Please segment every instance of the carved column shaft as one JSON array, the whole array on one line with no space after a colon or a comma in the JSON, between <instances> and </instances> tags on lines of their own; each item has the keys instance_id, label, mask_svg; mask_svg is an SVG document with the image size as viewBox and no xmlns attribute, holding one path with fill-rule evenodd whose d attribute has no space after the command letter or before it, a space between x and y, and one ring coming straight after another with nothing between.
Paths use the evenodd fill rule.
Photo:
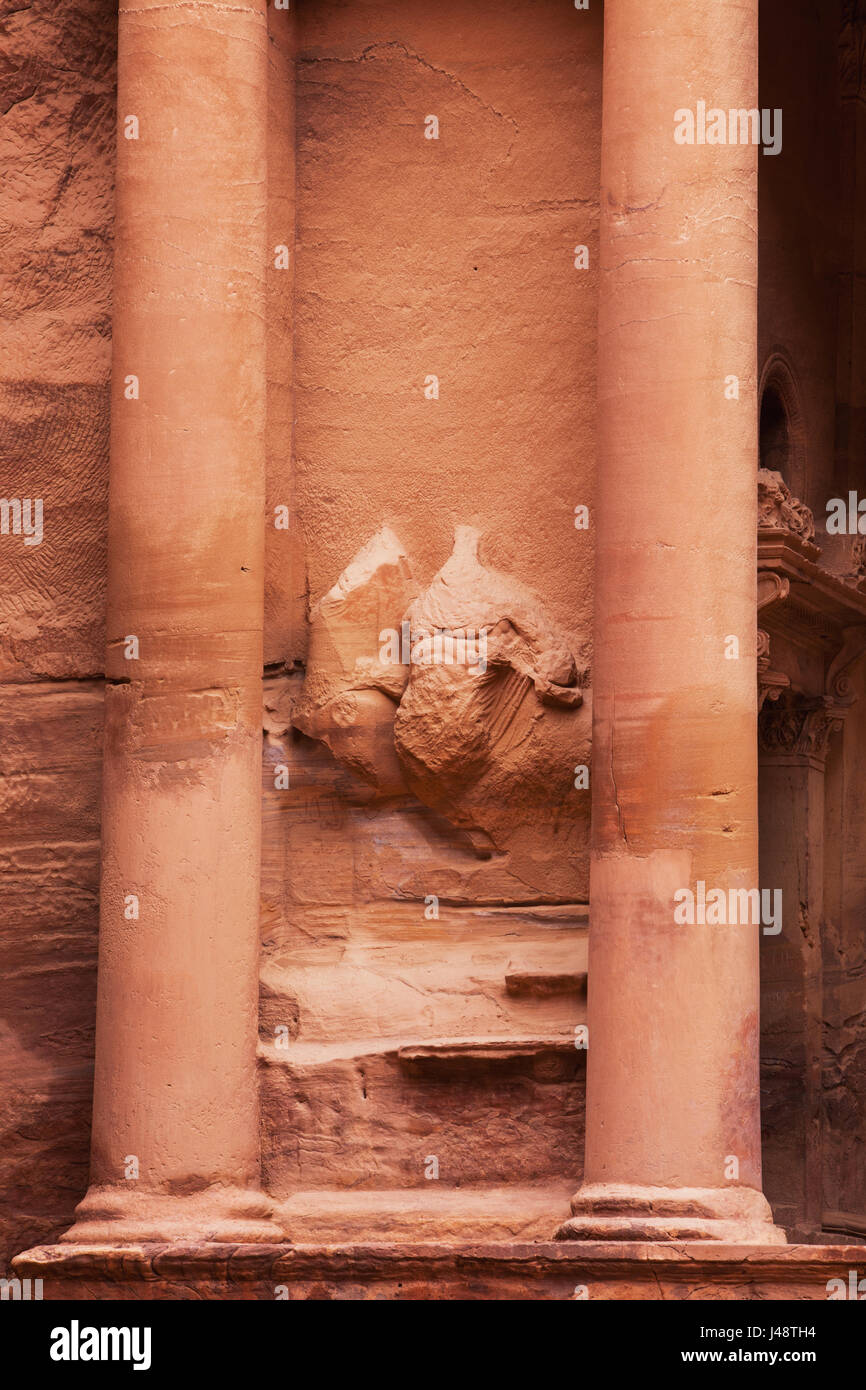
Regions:
<instances>
[{"instance_id":1,"label":"carved column shaft","mask_svg":"<svg viewBox=\"0 0 866 1390\"><path fill-rule=\"evenodd\" d=\"M822 1069L823 981L822 942L825 817L825 767L830 739L842 724L838 706L828 698L804 698L785 691L776 703L768 702L760 715L760 818L762 879L779 886L783 894L783 930L765 941L762 950L762 1039L765 1071L771 1108L767 1153L767 1188L776 1201L777 1213L796 1239L814 1240L821 1230L823 1201L822 1140Z\"/></svg>"},{"instance_id":2,"label":"carved column shaft","mask_svg":"<svg viewBox=\"0 0 866 1390\"><path fill-rule=\"evenodd\" d=\"M265 342L264 331L267 31L264 0L169 4L132 0L119 15L118 124L102 884L91 1186L71 1239L178 1238L254 1239L268 1234L259 1181L258 1113L255 1070L259 899L264 493Z\"/></svg>"},{"instance_id":3,"label":"carved column shaft","mask_svg":"<svg viewBox=\"0 0 866 1390\"><path fill-rule=\"evenodd\" d=\"M757 0L735 7L677 0L648 12L643 0L606 0L605 31L599 358L599 439L593 687L593 796L586 1175L561 1236L610 1239L697 1238L778 1241L761 1188L758 1057L759 925L681 925L674 918L677 891L758 889L756 714L756 412L757 150L748 144L676 144L675 111L701 100L723 109L757 106Z\"/></svg>"}]
</instances>

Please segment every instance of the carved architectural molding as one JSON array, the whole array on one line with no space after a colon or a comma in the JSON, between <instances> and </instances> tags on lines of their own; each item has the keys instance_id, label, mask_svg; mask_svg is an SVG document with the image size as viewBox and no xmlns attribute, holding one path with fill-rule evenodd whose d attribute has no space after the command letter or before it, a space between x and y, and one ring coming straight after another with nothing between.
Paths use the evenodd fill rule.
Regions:
<instances>
[{"instance_id":1,"label":"carved architectural molding","mask_svg":"<svg viewBox=\"0 0 866 1390\"><path fill-rule=\"evenodd\" d=\"M848 542L845 558L846 563L844 572L841 576L845 581L859 586L866 578L866 536L858 535L845 538Z\"/></svg>"},{"instance_id":2,"label":"carved architectural molding","mask_svg":"<svg viewBox=\"0 0 866 1390\"><path fill-rule=\"evenodd\" d=\"M828 752L831 736L842 728L846 709L829 697L810 697L801 695L791 690L780 691L772 704L764 705L759 716L759 744L762 754L788 756L795 760L806 760L823 767Z\"/></svg>"},{"instance_id":3,"label":"carved architectural molding","mask_svg":"<svg viewBox=\"0 0 866 1390\"><path fill-rule=\"evenodd\" d=\"M851 669L866 649L866 631L861 625L844 628L842 635L843 643L830 665L826 675L825 694L841 708L846 708L854 702L855 696L849 673Z\"/></svg>"},{"instance_id":4,"label":"carved architectural molding","mask_svg":"<svg viewBox=\"0 0 866 1390\"><path fill-rule=\"evenodd\" d=\"M757 634L758 709L760 713L767 699L777 700L784 689L790 685L789 679L784 673L772 670L770 663L770 634L760 627ZM758 612L786 599L790 592L790 580L772 570L758 570Z\"/></svg>"},{"instance_id":5,"label":"carved architectural molding","mask_svg":"<svg viewBox=\"0 0 866 1390\"><path fill-rule=\"evenodd\" d=\"M760 468L758 472L758 520L759 530L782 531L792 534L807 542L814 542L815 529L813 514L807 506L793 495L780 474L776 471Z\"/></svg>"},{"instance_id":6,"label":"carved architectural molding","mask_svg":"<svg viewBox=\"0 0 866 1390\"><path fill-rule=\"evenodd\" d=\"M758 470L759 511L757 605L759 620L757 655L758 707L762 716L768 700L776 703L791 683L787 674L777 668L792 648L807 652L819 668L808 692L809 698L831 701L839 719L855 697L849 671L866 649L866 587L852 581L833 561L832 549L822 553L808 537L813 525L811 512L792 494L778 474L765 470ZM854 537L850 548L858 563L866 563L866 538ZM781 752L778 741L773 751Z\"/></svg>"},{"instance_id":7,"label":"carved architectural molding","mask_svg":"<svg viewBox=\"0 0 866 1390\"><path fill-rule=\"evenodd\" d=\"M788 578L771 570L761 569L758 574L758 598L757 607L759 612L774 603L779 602L787 598L790 592L790 582Z\"/></svg>"},{"instance_id":8,"label":"carved architectural molding","mask_svg":"<svg viewBox=\"0 0 866 1390\"><path fill-rule=\"evenodd\" d=\"M767 700L777 700L784 690L790 686L790 680L783 672L772 670L770 664L770 638L766 631L758 629L758 706L759 714Z\"/></svg>"}]
</instances>

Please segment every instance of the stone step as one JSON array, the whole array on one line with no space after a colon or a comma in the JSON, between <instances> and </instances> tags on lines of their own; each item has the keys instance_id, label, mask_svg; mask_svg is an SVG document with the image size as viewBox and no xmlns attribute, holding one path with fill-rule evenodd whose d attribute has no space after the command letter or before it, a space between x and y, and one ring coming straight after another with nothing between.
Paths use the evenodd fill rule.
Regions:
<instances>
[{"instance_id":1,"label":"stone step","mask_svg":"<svg viewBox=\"0 0 866 1390\"><path fill-rule=\"evenodd\" d=\"M447 1188L437 1181L428 1181L423 1187L352 1191L314 1189L296 1192L277 1205L276 1220L292 1242L343 1242L355 1239L401 1241L471 1239L512 1240L549 1240L567 1214L576 1181L502 1187L466 1186Z\"/></svg>"},{"instance_id":2,"label":"stone step","mask_svg":"<svg viewBox=\"0 0 866 1390\"><path fill-rule=\"evenodd\" d=\"M585 1052L574 1047L573 1037L563 1033L550 1037L387 1039L375 1051L366 1040L356 1052L350 1044L292 1044L286 1049L260 1043L263 1162L266 1189L279 1198L304 1189L424 1189L431 1157L436 1159L442 1189L472 1185L558 1183L573 1185L583 1150Z\"/></svg>"}]
</instances>

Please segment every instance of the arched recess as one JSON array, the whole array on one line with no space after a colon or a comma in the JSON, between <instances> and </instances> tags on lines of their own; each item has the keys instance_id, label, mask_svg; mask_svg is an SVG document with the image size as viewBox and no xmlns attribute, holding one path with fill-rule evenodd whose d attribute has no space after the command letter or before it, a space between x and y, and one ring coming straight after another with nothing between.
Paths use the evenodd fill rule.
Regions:
<instances>
[{"instance_id":1,"label":"arched recess","mask_svg":"<svg viewBox=\"0 0 866 1390\"><path fill-rule=\"evenodd\" d=\"M761 373L758 397L759 403L759 466L777 471L795 496L808 503L808 462L805 424L800 394L792 364L783 349L776 348L768 355Z\"/></svg>"}]
</instances>

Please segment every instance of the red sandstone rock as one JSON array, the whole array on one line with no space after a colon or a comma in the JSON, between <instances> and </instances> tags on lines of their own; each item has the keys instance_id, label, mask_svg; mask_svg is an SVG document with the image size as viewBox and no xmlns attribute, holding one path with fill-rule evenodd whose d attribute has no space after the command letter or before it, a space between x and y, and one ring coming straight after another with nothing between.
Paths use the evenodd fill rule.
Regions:
<instances>
[{"instance_id":1,"label":"red sandstone rock","mask_svg":"<svg viewBox=\"0 0 866 1390\"><path fill-rule=\"evenodd\" d=\"M755 103L758 11L676 0L647 34L640 1L433 10L417 1L277 10L259 1L124 5L117 76L113 6L39 0L0 11L4 177L4 496L44 499L44 541L0 535L4 999L0 1211L8 1254L62 1235L86 1189L94 1046L97 862L104 864L92 1187L71 1241L21 1256L21 1273L50 1272L53 1296L269 1298L278 1279L297 1297L569 1297L582 1279L601 1297L826 1297L826 1280L856 1261L856 1248L778 1248L760 1194L755 943L681 935L660 914L674 888L722 874L757 883L757 792L763 877L785 888L783 933L761 940L764 1192L794 1239L866 1238L861 757L866 736L860 539L825 535L826 498L863 486L862 21L854 11L764 0L761 84L785 110L785 156L673 143L673 108L696 96ZM593 762L594 843L589 1095L585 1098L589 791L574 776ZM408 620L424 634L417 663L380 659L380 631ZM760 767L755 773L755 523L760 527ZM439 660L431 644L443 626L472 657L484 631L488 669ZM611 1243L549 1242L581 1177L585 1105L589 1105L587 1181L564 1232ZM112 500L108 509L109 357L114 312ZM760 1251L702 1244L706 1235L760 1241ZM726 634L740 634L739 662L719 659ZM146 910L134 920L117 911L131 891ZM255 937L261 812L261 945ZM133 1255L129 1237L171 1242ZM736 403L720 389L731 371L741 379ZM126 634L142 647L130 681ZM140 140L122 137L134 105ZM718 1190L730 1154L739 1178Z\"/></svg>"}]
</instances>

